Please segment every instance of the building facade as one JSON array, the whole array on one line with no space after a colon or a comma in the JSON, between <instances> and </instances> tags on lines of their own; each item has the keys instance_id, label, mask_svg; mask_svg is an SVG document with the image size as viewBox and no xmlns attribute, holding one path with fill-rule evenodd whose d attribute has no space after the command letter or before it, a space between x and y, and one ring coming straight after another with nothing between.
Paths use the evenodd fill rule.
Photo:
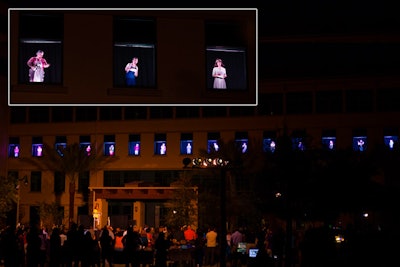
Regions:
<instances>
[{"instance_id":1,"label":"building facade","mask_svg":"<svg viewBox=\"0 0 400 267\"><path fill-rule=\"evenodd\" d=\"M38 146L48 144L56 146L75 143L101 145L108 156L118 156L118 161L97 171L80 176L74 210L75 219L88 220L85 216L95 216L101 225L122 215L138 223L158 226L161 222L163 203L168 197L168 188L182 170L184 158L197 158L217 140L235 140L241 144L257 140L266 153L271 152L271 142L285 131L293 138L293 149L329 148L329 141L333 141L336 149L360 149L358 142L363 141L366 154L373 146L386 145L392 140L398 149L400 102L400 79L393 69L392 62L382 62L378 72L332 66L329 70L317 72L319 63L328 66L335 61L334 57L323 59L310 52L316 47L330 45L333 51L346 51L350 53L363 49L370 51L380 51L399 39L390 34L380 37L373 34L365 35L317 36L285 37L263 35L257 44L259 51L258 60L250 60L256 49L252 16L242 18L249 23L244 28L250 34L229 39L233 47L247 47L247 79L245 91L230 91L221 95L214 91L208 91L205 65L207 40L220 40L212 34L208 37L204 27L205 20L221 22L219 13L199 14L156 13L156 39L157 48L155 85L145 91L140 88L115 87L115 74L111 67L104 71L100 65L114 65L113 32L114 14L99 12L86 13L69 11L63 14L62 59L63 72L56 83L32 85L21 80L20 65L11 62L9 80L4 74L0 78L4 88L10 85L11 105L7 105L7 93L3 90L1 106L3 125L1 129L1 173L17 172L19 177L29 176L29 185L20 189L21 222L28 223L38 202L54 200L56 190L61 190L61 202L67 215L68 197L68 183L59 184L59 176L54 172L38 170L21 163L17 158L36 156ZM302 55L301 64L282 55L292 49ZM137 191L136 197L111 197L113 191L126 195L132 186ZM20 36L12 32L10 43L12 47L21 47ZM222 24L237 25L236 21L224 16ZM12 48L10 58L20 58L20 51ZM20 24L19 15L10 17L13 24ZM144 190L152 190L147 184L155 188L153 193L138 195ZM153 17L155 13L147 11L139 16ZM371 38L379 38L373 47L369 46ZM343 47L342 43L351 44L358 43L355 47ZM138 12L122 14L137 17ZM97 27L88 26L96 20ZM191 78L182 80L181 75ZM358 60L363 61L363 56L359 55ZM74 21L86 22L78 25ZM200 67L192 63L201 62ZM256 98L257 105L251 105ZM313 64L306 64L310 59Z\"/></svg>"}]
</instances>

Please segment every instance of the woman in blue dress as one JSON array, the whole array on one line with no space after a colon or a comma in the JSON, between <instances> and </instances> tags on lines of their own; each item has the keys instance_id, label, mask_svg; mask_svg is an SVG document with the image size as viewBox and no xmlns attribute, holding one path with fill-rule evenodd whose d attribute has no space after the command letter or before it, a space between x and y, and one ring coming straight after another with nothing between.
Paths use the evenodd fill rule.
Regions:
<instances>
[{"instance_id":1,"label":"woman in blue dress","mask_svg":"<svg viewBox=\"0 0 400 267\"><path fill-rule=\"evenodd\" d=\"M138 76L138 69L137 62L138 64L138 59L137 57L133 57L132 61L126 65L125 69L126 75L125 73L126 81L126 85L129 86L135 86L136 84L136 79Z\"/></svg>"}]
</instances>

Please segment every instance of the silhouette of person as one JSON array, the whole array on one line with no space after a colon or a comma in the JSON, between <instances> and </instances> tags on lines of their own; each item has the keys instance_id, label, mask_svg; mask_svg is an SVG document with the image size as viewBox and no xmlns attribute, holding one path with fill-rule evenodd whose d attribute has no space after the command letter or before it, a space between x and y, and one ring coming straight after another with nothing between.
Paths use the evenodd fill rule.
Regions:
<instances>
[{"instance_id":1,"label":"silhouette of person","mask_svg":"<svg viewBox=\"0 0 400 267\"><path fill-rule=\"evenodd\" d=\"M391 151L394 147L394 143L393 139L390 139L389 142L389 149L391 149Z\"/></svg>"},{"instance_id":2,"label":"silhouette of person","mask_svg":"<svg viewBox=\"0 0 400 267\"><path fill-rule=\"evenodd\" d=\"M140 147L138 143L136 144L135 145L134 150L134 154L137 155L139 155Z\"/></svg>"},{"instance_id":3,"label":"silhouette of person","mask_svg":"<svg viewBox=\"0 0 400 267\"><path fill-rule=\"evenodd\" d=\"M186 154L191 154L192 152L192 148L190 143L188 143L186 147Z\"/></svg>"},{"instance_id":4,"label":"silhouette of person","mask_svg":"<svg viewBox=\"0 0 400 267\"><path fill-rule=\"evenodd\" d=\"M243 142L241 148L242 146L242 153L246 153L247 149L247 143L245 142Z\"/></svg>"},{"instance_id":5,"label":"silhouette of person","mask_svg":"<svg viewBox=\"0 0 400 267\"><path fill-rule=\"evenodd\" d=\"M161 155L165 155L166 153L166 147L165 143L162 143L160 147L160 153Z\"/></svg>"},{"instance_id":6,"label":"silhouette of person","mask_svg":"<svg viewBox=\"0 0 400 267\"><path fill-rule=\"evenodd\" d=\"M360 151L364 151L364 146L365 142L361 139L360 140L359 139L357 143L359 150Z\"/></svg>"},{"instance_id":7,"label":"silhouette of person","mask_svg":"<svg viewBox=\"0 0 400 267\"><path fill-rule=\"evenodd\" d=\"M42 149L43 151L42 146L39 145L36 150L37 151L37 155L38 157L42 156Z\"/></svg>"}]
</instances>

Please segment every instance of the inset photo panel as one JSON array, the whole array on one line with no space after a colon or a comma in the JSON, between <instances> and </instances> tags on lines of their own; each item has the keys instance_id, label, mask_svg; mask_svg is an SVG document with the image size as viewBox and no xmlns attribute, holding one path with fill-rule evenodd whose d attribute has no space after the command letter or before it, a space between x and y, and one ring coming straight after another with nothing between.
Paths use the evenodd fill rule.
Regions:
<instances>
[{"instance_id":1,"label":"inset photo panel","mask_svg":"<svg viewBox=\"0 0 400 267\"><path fill-rule=\"evenodd\" d=\"M69 106L73 107L104 106L139 107L158 106L258 106L258 8L69 8L8 8L8 106Z\"/></svg>"}]
</instances>

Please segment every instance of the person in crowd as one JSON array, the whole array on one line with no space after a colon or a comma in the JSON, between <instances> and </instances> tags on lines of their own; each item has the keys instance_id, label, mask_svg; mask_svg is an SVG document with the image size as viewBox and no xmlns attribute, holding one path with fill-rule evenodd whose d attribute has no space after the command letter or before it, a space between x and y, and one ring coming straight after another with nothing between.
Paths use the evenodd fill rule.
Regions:
<instances>
[{"instance_id":1,"label":"person in crowd","mask_svg":"<svg viewBox=\"0 0 400 267\"><path fill-rule=\"evenodd\" d=\"M41 241L39 257L40 261L40 266L43 267L47 264L48 253L49 249L49 244L50 238L46 228L42 228L40 232L39 233L39 237Z\"/></svg>"},{"instance_id":2,"label":"person in crowd","mask_svg":"<svg viewBox=\"0 0 400 267\"><path fill-rule=\"evenodd\" d=\"M141 240L140 235L136 226L134 228L131 224L127 229L125 234L123 238L124 250L124 254L126 266L127 267L131 266L132 267L139 267L140 265L140 261L139 256L140 258L141 244Z\"/></svg>"},{"instance_id":3,"label":"person in crowd","mask_svg":"<svg viewBox=\"0 0 400 267\"><path fill-rule=\"evenodd\" d=\"M206 241L202 232L199 227L196 232L196 238L194 244L195 249L194 254L196 267L202 267L204 262L205 250Z\"/></svg>"},{"instance_id":4,"label":"person in crowd","mask_svg":"<svg viewBox=\"0 0 400 267\"><path fill-rule=\"evenodd\" d=\"M231 235L232 233L229 229L226 234L226 253L227 259L230 263L231 259Z\"/></svg>"},{"instance_id":5,"label":"person in crowd","mask_svg":"<svg viewBox=\"0 0 400 267\"><path fill-rule=\"evenodd\" d=\"M184 231L186 230L187 226L185 225L181 227L175 227L171 228L172 232L171 231L172 239L173 239L174 243L178 244L185 243L185 238Z\"/></svg>"},{"instance_id":6,"label":"person in crowd","mask_svg":"<svg viewBox=\"0 0 400 267\"><path fill-rule=\"evenodd\" d=\"M192 243L196 240L196 232L192 229L191 225L188 225L185 231L184 232L184 237L187 242Z\"/></svg>"},{"instance_id":7,"label":"person in crowd","mask_svg":"<svg viewBox=\"0 0 400 267\"><path fill-rule=\"evenodd\" d=\"M155 241L153 236L154 232L154 228L152 227L147 227L145 231L146 231L146 235L148 240L148 244L147 247L148 249L152 249Z\"/></svg>"},{"instance_id":8,"label":"person in crowd","mask_svg":"<svg viewBox=\"0 0 400 267\"><path fill-rule=\"evenodd\" d=\"M17 251L17 237L15 233L15 228L8 225L2 234L1 239L2 250L4 263L4 267L15 267L16 265Z\"/></svg>"},{"instance_id":9,"label":"person in crowd","mask_svg":"<svg viewBox=\"0 0 400 267\"><path fill-rule=\"evenodd\" d=\"M226 89L226 83L225 79L227 76L226 68L224 66L222 59L218 58L215 61L215 63L212 72L212 77L214 77L214 81L213 86L214 89Z\"/></svg>"},{"instance_id":10,"label":"person in crowd","mask_svg":"<svg viewBox=\"0 0 400 267\"><path fill-rule=\"evenodd\" d=\"M50 236L50 241L49 246L50 244L49 264L50 267L59 267L61 263L62 254L61 245L61 238L60 234L61 234L60 228L56 227L55 228L54 227Z\"/></svg>"},{"instance_id":11,"label":"person in crowd","mask_svg":"<svg viewBox=\"0 0 400 267\"><path fill-rule=\"evenodd\" d=\"M60 260L61 266L67 266L67 262L68 262L72 261L70 260L71 256L70 251L68 244L67 235L67 229L66 229L63 227L61 227L60 230L60 240L61 244L60 251L61 255Z\"/></svg>"},{"instance_id":12,"label":"person in crowd","mask_svg":"<svg viewBox=\"0 0 400 267\"><path fill-rule=\"evenodd\" d=\"M240 228L238 228L232 233L231 238L231 250L232 266L238 266L241 259L241 254L238 250L239 243L244 242L244 239L243 230L240 226Z\"/></svg>"},{"instance_id":13,"label":"person in crowd","mask_svg":"<svg viewBox=\"0 0 400 267\"><path fill-rule=\"evenodd\" d=\"M136 86L137 82L136 80L138 76L138 73L139 69L137 65L138 63L138 59L137 57L133 57L131 62L127 63L127 64L125 67L125 73L126 85L129 86Z\"/></svg>"},{"instance_id":14,"label":"person in crowd","mask_svg":"<svg viewBox=\"0 0 400 267\"><path fill-rule=\"evenodd\" d=\"M101 250L101 258L102 266L106 266L105 264L107 260L109 267L113 267L112 257L113 259L113 239L110 234L107 226L108 225L104 226L99 237L99 239Z\"/></svg>"},{"instance_id":15,"label":"person in crowd","mask_svg":"<svg viewBox=\"0 0 400 267\"><path fill-rule=\"evenodd\" d=\"M43 82L44 80L45 73L44 69L50 67L50 65L43 56L45 51L39 50L36 52L36 56L31 57L27 62L27 64L29 68L29 81L32 82Z\"/></svg>"},{"instance_id":16,"label":"person in crowd","mask_svg":"<svg viewBox=\"0 0 400 267\"><path fill-rule=\"evenodd\" d=\"M218 235L215 227L213 227L209 229L209 230L206 234L206 238L205 257L204 262L205 260L205 265L213 265L216 263L217 249L217 239Z\"/></svg>"},{"instance_id":17,"label":"person in crowd","mask_svg":"<svg viewBox=\"0 0 400 267\"><path fill-rule=\"evenodd\" d=\"M41 231L38 225L36 224L32 224L29 228L29 229L27 233L27 259L26 257L27 263L27 267L38 267L40 260L39 256L40 252L41 240L39 236L39 232Z\"/></svg>"},{"instance_id":18,"label":"person in crowd","mask_svg":"<svg viewBox=\"0 0 400 267\"><path fill-rule=\"evenodd\" d=\"M75 223L71 223L71 226L67 233L68 257L67 255L67 265L70 266L78 267L80 263L82 254L82 242L84 234L84 229L82 225L79 225Z\"/></svg>"},{"instance_id":19,"label":"person in crowd","mask_svg":"<svg viewBox=\"0 0 400 267\"><path fill-rule=\"evenodd\" d=\"M125 263L123 256L123 252L124 246L123 242L124 232L119 228L117 228L115 233L114 248L114 255L113 262L117 264L118 263Z\"/></svg>"},{"instance_id":20,"label":"person in crowd","mask_svg":"<svg viewBox=\"0 0 400 267\"><path fill-rule=\"evenodd\" d=\"M24 267L26 266L26 262L25 257L26 259L26 254L25 250L26 232L22 227L18 227L16 232L17 246L17 251L16 266L19 267Z\"/></svg>"},{"instance_id":21,"label":"person in crowd","mask_svg":"<svg viewBox=\"0 0 400 267\"><path fill-rule=\"evenodd\" d=\"M167 260L168 250L171 244L170 243L164 232L160 232L155 242L154 249L155 247L155 267L166 267L167 265Z\"/></svg>"}]
</instances>

